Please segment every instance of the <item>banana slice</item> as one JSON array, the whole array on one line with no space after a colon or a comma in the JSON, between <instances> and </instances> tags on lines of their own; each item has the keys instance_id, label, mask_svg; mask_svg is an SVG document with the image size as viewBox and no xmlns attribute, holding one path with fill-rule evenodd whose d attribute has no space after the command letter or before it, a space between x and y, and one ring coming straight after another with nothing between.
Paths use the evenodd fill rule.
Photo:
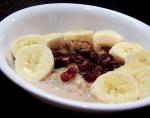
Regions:
<instances>
[{"instance_id":1,"label":"banana slice","mask_svg":"<svg viewBox=\"0 0 150 118\"><path fill-rule=\"evenodd\" d=\"M51 33L53 34L48 34L44 36L47 42L48 47L51 48L59 48L61 45L61 41L63 40L64 36L62 33Z\"/></svg>"},{"instance_id":2,"label":"banana slice","mask_svg":"<svg viewBox=\"0 0 150 118\"><path fill-rule=\"evenodd\" d=\"M134 74L136 75L134 76L137 81L138 81L140 89L140 93L139 98L144 98L150 96L150 84L149 86L150 80L150 69L146 68L142 68L144 69L142 70L138 73Z\"/></svg>"},{"instance_id":3,"label":"banana slice","mask_svg":"<svg viewBox=\"0 0 150 118\"><path fill-rule=\"evenodd\" d=\"M111 47L122 40L121 34L120 36L117 32L116 32L108 30L103 30L105 31L98 31L94 33L93 37L93 41L95 50L100 50L101 45L102 46Z\"/></svg>"},{"instance_id":4,"label":"banana slice","mask_svg":"<svg viewBox=\"0 0 150 118\"><path fill-rule=\"evenodd\" d=\"M114 70L124 72L134 75L139 72L144 68L149 68L143 64L136 61L135 62L131 62L125 63L126 64Z\"/></svg>"},{"instance_id":5,"label":"banana slice","mask_svg":"<svg viewBox=\"0 0 150 118\"><path fill-rule=\"evenodd\" d=\"M92 41L93 33L93 31L78 31L74 32L66 32L64 36L64 40L67 41L74 40L87 41Z\"/></svg>"},{"instance_id":6,"label":"banana slice","mask_svg":"<svg viewBox=\"0 0 150 118\"><path fill-rule=\"evenodd\" d=\"M132 62L137 61L142 63L148 66L150 66L150 51L142 50L141 51L133 54L134 55L129 55L126 61L127 62Z\"/></svg>"},{"instance_id":7,"label":"banana slice","mask_svg":"<svg viewBox=\"0 0 150 118\"><path fill-rule=\"evenodd\" d=\"M35 35L37 34L33 35L27 35L20 37L13 42L12 45L12 53L15 58L17 54L20 50L22 48L25 46L29 46L33 44L42 44L46 45L46 42L41 35Z\"/></svg>"},{"instance_id":8,"label":"banana slice","mask_svg":"<svg viewBox=\"0 0 150 118\"><path fill-rule=\"evenodd\" d=\"M111 71L112 72L107 72L107 73L100 76L97 79L93 84L91 87L91 95L97 99L98 100L105 103L117 103L128 102L132 101L137 100L137 99L139 95L139 87L137 82L133 77L132 75L121 72Z\"/></svg>"},{"instance_id":9,"label":"banana slice","mask_svg":"<svg viewBox=\"0 0 150 118\"><path fill-rule=\"evenodd\" d=\"M111 55L122 60L124 60L130 55L140 51L143 49L141 45L137 43L124 42L120 42L118 43L111 48L109 52Z\"/></svg>"},{"instance_id":10,"label":"banana slice","mask_svg":"<svg viewBox=\"0 0 150 118\"><path fill-rule=\"evenodd\" d=\"M150 84L149 86L150 80L150 68L147 66L139 62L135 62L137 61L133 62L130 62L124 65L117 69L116 70L116 71L128 73L133 75L134 77L138 82L140 90L140 93L139 98L143 98L145 97L150 96Z\"/></svg>"},{"instance_id":11,"label":"banana slice","mask_svg":"<svg viewBox=\"0 0 150 118\"><path fill-rule=\"evenodd\" d=\"M84 51L88 51L92 49L93 49L93 45L92 41L93 35L93 31L79 31L77 32L66 32L64 36L63 45L67 46L70 50L77 50Z\"/></svg>"},{"instance_id":12,"label":"banana slice","mask_svg":"<svg viewBox=\"0 0 150 118\"><path fill-rule=\"evenodd\" d=\"M52 73L54 66L54 58L52 53L50 49L46 46L38 44L32 44L34 45L24 47L19 51L16 58L15 63L16 72L24 79L30 82L35 82L43 79L47 76Z\"/></svg>"}]
</instances>

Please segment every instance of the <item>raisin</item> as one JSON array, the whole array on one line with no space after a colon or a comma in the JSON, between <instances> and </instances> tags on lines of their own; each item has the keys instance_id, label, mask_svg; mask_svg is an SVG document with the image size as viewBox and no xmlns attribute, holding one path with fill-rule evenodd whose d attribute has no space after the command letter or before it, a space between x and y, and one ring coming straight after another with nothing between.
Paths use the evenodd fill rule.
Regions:
<instances>
[{"instance_id":1,"label":"raisin","mask_svg":"<svg viewBox=\"0 0 150 118\"><path fill-rule=\"evenodd\" d=\"M109 64L110 64L113 59L112 55L108 54L109 53L105 53L101 55L100 58L99 63L105 66Z\"/></svg>"},{"instance_id":2,"label":"raisin","mask_svg":"<svg viewBox=\"0 0 150 118\"><path fill-rule=\"evenodd\" d=\"M89 54L89 59L95 63L97 63L99 59L99 58L96 52L95 51L91 51Z\"/></svg>"},{"instance_id":3,"label":"raisin","mask_svg":"<svg viewBox=\"0 0 150 118\"><path fill-rule=\"evenodd\" d=\"M100 66L96 66L90 71L88 71L83 74L83 76L87 82L94 82L99 75L101 75L101 70Z\"/></svg>"},{"instance_id":4,"label":"raisin","mask_svg":"<svg viewBox=\"0 0 150 118\"><path fill-rule=\"evenodd\" d=\"M73 53L72 55L68 55L68 56L62 58L63 61L68 64L73 63L76 57Z\"/></svg>"},{"instance_id":5,"label":"raisin","mask_svg":"<svg viewBox=\"0 0 150 118\"><path fill-rule=\"evenodd\" d=\"M55 64L54 68L58 68L66 66L67 64L63 59L63 57L56 57L54 58Z\"/></svg>"},{"instance_id":6,"label":"raisin","mask_svg":"<svg viewBox=\"0 0 150 118\"><path fill-rule=\"evenodd\" d=\"M114 69L119 67L125 64L123 63L125 62L118 60L113 60L111 63L112 68Z\"/></svg>"},{"instance_id":7,"label":"raisin","mask_svg":"<svg viewBox=\"0 0 150 118\"><path fill-rule=\"evenodd\" d=\"M87 58L89 57L89 52L85 51L80 51L82 52L76 52L82 56L82 57Z\"/></svg>"},{"instance_id":8,"label":"raisin","mask_svg":"<svg viewBox=\"0 0 150 118\"><path fill-rule=\"evenodd\" d=\"M83 61L85 61L84 57L80 56L81 55L76 55L75 60L74 58L74 63L79 64L83 63Z\"/></svg>"},{"instance_id":9,"label":"raisin","mask_svg":"<svg viewBox=\"0 0 150 118\"><path fill-rule=\"evenodd\" d=\"M76 76L77 72L77 71L76 67L70 67L69 69L61 74L61 80L65 82L69 81L69 80L74 78Z\"/></svg>"},{"instance_id":10,"label":"raisin","mask_svg":"<svg viewBox=\"0 0 150 118\"><path fill-rule=\"evenodd\" d=\"M90 61L86 60L84 61L80 64L78 64L78 69L82 72L88 71L93 68L93 65Z\"/></svg>"},{"instance_id":11,"label":"raisin","mask_svg":"<svg viewBox=\"0 0 150 118\"><path fill-rule=\"evenodd\" d=\"M111 69L105 66L103 66L102 69L102 74L103 74L111 70Z\"/></svg>"}]
</instances>

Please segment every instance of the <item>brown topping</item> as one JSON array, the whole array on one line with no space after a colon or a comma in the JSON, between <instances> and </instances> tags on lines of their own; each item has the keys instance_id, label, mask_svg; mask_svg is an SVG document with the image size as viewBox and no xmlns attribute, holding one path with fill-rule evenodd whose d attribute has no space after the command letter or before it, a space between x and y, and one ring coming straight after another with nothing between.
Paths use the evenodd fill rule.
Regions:
<instances>
[{"instance_id":1,"label":"brown topping","mask_svg":"<svg viewBox=\"0 0 150 118\"><path fill-rule=\"evenodd\" d=\"M72 40L70 41L65 42L64 46L65 44L65 48L66 47L71 51L77 50L82 51L88 51L93 50L93 46L92 42L88 41Z\"/></svg>"},{"instance_id":2,"label":"brown topping","mask_svg":"<svg viewBox=\"0 0 150 118\"><path fill-rule=\"evenodd\" d=\"M103 48L103 49L105 52L103 54L99 55L94 51L78 51L74 51L74 53L67 54L60 52L62 51L56 50L52 50L53 54L54 54L55 64L55 68L65 67L66 66L73 63L77 64L78 69L80 74L84 77L87 82L91 82L95 81L98 76L109 71L115 70L114 69L119 67L124 64L124 62L119 60L116 60L113 56L108 53L109 49L110 48ZM67 74L71 72L70 69L67 69L69 70L63 73L62 72L61 79L64 81L68 81L72 78L74 77L73 74ZM73 70L77 69L74 67L74 69L71 68L71 70ZM77 71L72 71L74 73Z\"/></svg>"}]
</instances>

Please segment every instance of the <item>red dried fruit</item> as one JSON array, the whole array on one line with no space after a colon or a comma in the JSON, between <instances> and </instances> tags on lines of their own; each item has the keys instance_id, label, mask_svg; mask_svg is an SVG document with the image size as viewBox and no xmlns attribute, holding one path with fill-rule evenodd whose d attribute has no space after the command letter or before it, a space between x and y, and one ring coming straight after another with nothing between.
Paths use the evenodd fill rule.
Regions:
<instances>
[{"instance_id":1,"label":"red dried fruit","mask_svg":"<svg viewBox=\"0 0 150 118\"><path fill-rule=\"evenodd\" d=\"M61 74L61 80L65 82L69 81L71 79L68 77L68 73L66 72L65 72Z\"/></svg>"},{"instance_id":2,"label":"red dried fruit","mask_svg":"<svg viewBox=\"0 0 150 118\"><path fill-rule=\"evenodd\" d=\"M94 82L99 75L101 75L101 70L100 66L95 66L91 71L87 71L87 72L83 74L83 76L87 82Z\"/></svg>"},{"instance_id":3,"label":"red dried fruit","mask_svg":"<svg viewBox=\"0 0 150 118\"><path fill-rule=\"evenodd\" d=\"M80 52L76 52L82 56L82 57L87 58L89 59L95 63L97 62L99 58L97 53L94 51L86 52L88 51L84 51Z\"/></svg>"},{"instance_id":4,"label":"red dried fruit","mask_svg":"<svg viewBox=\"0 0 150 118\"><path fill-rule=\"evenodd\" d=\"M63 61L68 64L73 63L76 57L76 56L72 54L73 55L69 55L67 56L62 58Z\"/></svg>"},{"instance_id":5,"label":"red dried fruit","mask_svg":"<svg viewBox=\"0 0 150 118\"><path fill-rule=\"evenodd\" d=\"M105 66L106 65L110 64L113 59L112 55L108 54L109 53L105 53L101 55L99 60L99 64L101 64Z\"/></svg>"},{"instance_id":6,"label":"red dried fruit","mask_svg":"<svg viewBox=\"0 0 150 118\"><path fill-rule=\"evenodd\" d=\"M112 59L109 63L105 64L104 66L104 63L102 69L103 67L103 71L101 72L105 73L109 71L113 71L115 68L119 68L120 66L124 65L124 62L119 60Z\"/></svg>"},{"instance_id":7,"label":"red dried fruit","mask_svg":"<svg viewBox=\"0 0 150 118\"><path fill-rule=\"evenodd\" d=\"M78 69L82 72L88 71L92 69L93 67L93 65L90 61L86 60L84 61L80 64L78 64Z\"/></svg>"},{"instance_id":8,"label":"red dried fruit","mask_svg":"<svg viewBox=\"0 0 150 118\"><path fill-rule=\"evenodd\" d=\"M66 66L68 64L73 63L76 57L75 55L70 55L66 56L62 56L56 57L54 58L55 62L55 68L58 68Z\"/></svg>"},{"instance_id":9,"label":"red dried fruit","mask_svg":"<svg viewBox=\"0 0 150 118\"><path fill-rule=\"evenodd\" d=\"M108 53L110 48L108 47L102 47L102 48L105 52L104 54L100 55L100 58L95 51L91 51L87 52L86 51L82 52L69 53L65 54L66 53L61 52L61 50L57 49L52 49L54 55L55 63L55 68L58 68L66 66L69 64L74 63L76 63L78 67L79 72L81 73L87 82L91 82L95 81L98 76L109 71L115 70L114 69L119 67L124 64L124 62L119 60L114 59L113 56ZM77 69L75 67L71 67L66 71L61 74L61 77L62 81L66 82L75 77L77 73Z\"/></svg>"},{"instance_id":10,"label":"red dried fruit","mask_svg":"<svg viewBox=\"0 0 150 118\"><path fill-rule=\"evenodd\" d=\"M87 58L89 57L89 52L85 51L81 51L83 52L76 52L82 56L82 57Z\"/></svg>"},{"instance_id":11,"label":"red dried fruit","mask_svg":"<svg viewBox=\"0 0 150 118\"><path fill-rule=\"evenodd\" d=\"M95 63L97 63L99 59L99 58L96 52L95 51L91 51L90 53L89 51L89 59Z\"/></svg>"},{"instance_id":12,"label":"red dried fruit","mask_svg":"<svg viewBox=\"0 0 150 118\"><path fill-rule=\"evenodd\" d=\"M125 62L118 60L113 60L111 63L111 67L114 69L119 67L125 64L123 63Z\"/></svg>"},{"instance_id":13,"label":"red dried fruit","mask_svg":"<svg viewBox=\"0 0 150 118\"><path fill-rule=\"evenodd\" d=\"M74 61L76 64L80 64L83 63L84 59L85 60L82 56L78 55L77 54L74 60Z\"/></svg>"},{"instance_id":14,"label":"red dried fruit","mask_svg":"<svg viewBox=\"0 0 150 118\"><path fill-rule=\"evenodd\" d=\"M66 66L67 64L63 59L63 57L56 57L54 58L55 64L54 68L58 68Z\"/></svg>"},{"instance_id":15,"label":"red dried fruit","mask_svg":"<svg viewBox=\"0 0 150 118\"><path fill-rule=\"evenodd\" d=\"M76 75L77 71L76 67L71 67L67 70L68 74L72 74L74 77Z\"/></svg>"},{"instance_id":16,"label":"red dried fruit","mask_svg":"<svg viewBox=\"0 0 150 118\"><path fill-rule=\"evenodd\" d=\"M102 68L102 74L106 73L107 72L113 70L108 67L104 66Z\"/></svg>"},{"instance_id":17,"label":"red dried fruit","mask_svg":"<svg viewBox=\"0 0 150 118\"><path fill-rule=\"evenodd\" d=\"M69 69L61 74L61 80L65 82L69 81L69 80L74 78L76 76L77 72L77 71L76 67L70 67Z\"/></svg>"},{"instance_id":18,"label":"red dried fruit","mask_svg":"<svg viewBox=\"0 0 150 118\"><path fill-rule=\"evenodd\" d=\"M110 56L108 56L104 59L103 59L101 63L103 64L101 65L107 65L111 63L112 59L112 57Z\"/></svg>"}]
</instances>

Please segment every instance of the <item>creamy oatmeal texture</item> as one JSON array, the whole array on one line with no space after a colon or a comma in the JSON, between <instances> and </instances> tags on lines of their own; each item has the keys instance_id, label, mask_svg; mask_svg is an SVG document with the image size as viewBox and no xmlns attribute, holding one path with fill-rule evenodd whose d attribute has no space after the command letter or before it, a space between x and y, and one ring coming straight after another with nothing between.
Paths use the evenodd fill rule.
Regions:
<instances>
[{"instance_id":1,"label":"creamy oatmeal texture","mask_svg":"<svg viewBox=\"0 0 150 118\"><path fill-rule=\"evenodd\" d=\"M89 90L91 85L84 80L81 75L77 74L76 77L76 79L73 79L73 80L66 83L65 84L62 80L61 82L60 76L63 71L64 73L65 68L60 68L62 69L57 69L57 72L53 73L51 76L46 79L46 80L35 83L34 85L49 93L53 93L52 94L68 98L73 99L74 99L87 102L94 102L94 100L91 96L89 92L91 90Z\"/></svg>"},{"instance_id":2,"label":"creamy oatmeal texture","mask_svg":"<svg viewBox=\"0 0 150 118\"><path fill-rule=\"evenodd\" d=\"M53 94L67 98L86 102L119 103L124 103L133 101L144 98L150 96L150 88L148 83L150 83L150 68L149 64L150 60L150 52L143 49L141 45L135 42L124 42L122 36L116 32L108 30L94 32L92 31L79 31L75 32L55 33L43 35L44 36L35 34L31 35L27 35L20 37L13 42L12 49L12 53L14 57L15 69L17 74L22 78L36 86L49 94Z\"/></svg>"}]
</instances>

